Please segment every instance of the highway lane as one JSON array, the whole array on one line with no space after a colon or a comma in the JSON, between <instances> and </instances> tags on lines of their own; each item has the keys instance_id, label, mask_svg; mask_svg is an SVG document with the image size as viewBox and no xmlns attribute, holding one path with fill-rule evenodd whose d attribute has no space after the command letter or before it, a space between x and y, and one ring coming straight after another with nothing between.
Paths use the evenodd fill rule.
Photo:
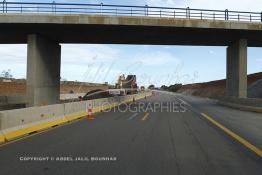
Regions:
<instances>
[{"instance_id":1,"label":"highway lane","mask_svg":"<svg viewBox=\"0 0 262 175\"><path fill-rule=\"evenodd\" d=\"M136 104L132 104L132 111L125 111L126 105L120 108L109 112L100 113L95 115L95 120L91 121L84 119L51 130L40 134L35 135L8 145L0 147L0 174L5 175L10 174L14 175L19 174L65 174L102 175L107 174L122 175L173 174L184 174L203 175L203 174L258 175L262 174L262 159L201 116L200 112L206 112L215 119L222 118L219 121L239 134L248 133L242 136L250 138L254 144L261 146L260 133L256 133L258 125L257 123L254 130L244 127L244 129L235 130L240 124L231 120L226 120L240 114L242 121L246 117L252 116L250 120L262 121L252 113L244 113L245 117L241 116L241 112L218 106L206 100L177 95L164 94L160 94L141 101ZM140 106L140 109L153 104L159 104L162 103L162 108L156 108L154 112L147 107L147 111L134 111ZM49 161L31 161L19 160L30 157L48 157ZM166 109L167 104L174 104L176 101L175 106L176 110L171 112ZM95 158L111 157L112 160L91 160L92 157ZM55 158L66 157L70 160L50 160L51 158ZM188 105L181 104L181 99L187 102ZM80 157L87 160L80 161L75 159ZM199 100L204 100L201 104ZM244 122L240 126L245 126ZM145 105L141 106L142 101ZM185 106L187 109L184 113Z\"/></svg>"},{"instance_id":2,"label":"highway lane","mask_svg":"<svg viewBox=\"0 0 262 175\"><path fill-rule=\"evenodd\" d=\"M262 148L262 117L261 113L242 111L235 109L230 108L221 106L216 104L216 100L202 98L191 96L187 96L179 94L176 94L176 98L183 100L190 103L193 108L192 110L196 111L198 113L204 112L209 115L217 121L224 125L248 140L257 146L261 148Z\"/></svg>"}]
</instances>

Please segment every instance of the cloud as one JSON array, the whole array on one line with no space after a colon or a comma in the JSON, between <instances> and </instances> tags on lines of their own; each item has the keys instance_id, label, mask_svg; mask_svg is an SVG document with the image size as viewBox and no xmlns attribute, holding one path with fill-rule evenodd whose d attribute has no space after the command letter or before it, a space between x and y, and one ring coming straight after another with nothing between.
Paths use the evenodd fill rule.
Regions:
<instances>
[{"instance_id":1,"label":"cloud","mask_svg":"<svg viewBox=\"0 0 262 175\"><path fill-rule=\"evenodd\" d=\"M120 75L121 71L114 67L113 67L106 65L102 65L102 66L98 64L99 65L92 66L91 68L85 67L78 65L64 65L61 73L63 78L65 78L68 80L72 80L72 81L76 80L81 81L95 83L100 83L109 82L110 84L114 84L116 81L118 75Z\"/></svg>"},{"instance_id":2,"label":"cloud","mask_svg":"<svg viewBox=\"0 0 262 175\"><path fill-rule=\"evenodd\" d=\"M212 50L209 50L209 54L213 54L212 55L216 53Z\"/></svg>"},{"instance_id":3,"label":"cloud","mask_svg":"<svg viewBox=\"0 0 262 175\"><path fill-rule=\"evenodd\" d=\"M115 63L120 57L120 50L108 45L79 45L67 44L62 46L62 69L61 74L63 78L70 80L74 80L92 82L102 82L107 81L110 76L115 72L112 69L111 64Z\"/></svg>"},{"instance_id":4,"label":"cloud","mask_svg":"<svg viewBox=\"0 0 262 175\"><path fill-rule=\"evenodd\" d=\"M82 80L87 75L83 75L89 70L88 74L90 75L88 77L96 76L98 81L98 76L95 74L97 73L96 69L100 66L100 62L104 64L102 71L99 72L101 77L105 76L106 72L101 72L104 70L107 70L108 65L120 58L119 54L119 50L112 47L108 45L78 45L66 44L62 46L62 53L61 57L62 65L61 64L62 69L61 73L62 77L67 79L74 80ZM0 67L0 71L11 69L11 73L17 78L24 78L26 75L27 45L23 44L14 44L10 45L6 44L1 44L0 47L1 62Z\"/></svg>"},{"instance_id":5,"label":"cloud","mask_svg":"<svg viewBox=\"0 0 262 175\"><path fill-rule=\"evenodd\" d=\"M93 61L100 62L111 62L117 59L119 59L119 53L118 49L113 48L107 45L80 45L64 44L66 45L62 45L62 63L64 64L77 65L81 65L89 63ZM18 64L18 63L22 64L26 64L27 50L27 46L23 44L15 44L11 45L5 44L1 44L0 49L1 58L1 62L3 62L6 64Z\"/></svg>"},{"instance_id":6,"label":"cloud","mask_svg":"<svg viewBox=\"0 0 262 175\"><path fill-rule=\"evenodd\" d=\"M139 63L144 65L147 66L159 66L171 64L175 64L180 62L180 60L170 53L168 52L159 51L156 51L148 53L148 52L140 54L137 55L135 60L134 61L135 63Z\"/></svg>"},{"instance_id":7,"label":"cloud","mask_svg":"<svg viewBox=\"0 0 262 175\"><path fill-rule=\"evenodd\" d=\"M150 6L163 6L172 7L176 7L180 5L183 5L184 3L184 2L180 0L176 1L178 0L145 0L146 4Z\"/></svg>"},{"instance_id":8,"label":"cloud","mask_svg":"<svg viewBox=\"0 0 262 175\"><path fill-rule=\"evenodd\" d=\"M158 6L177 7L188 7L192 8L209 9L217 9L221 10L226 9L233 10L252 11L256 11L260 12L261 10L261 5L260 7L261 1L262 0L241 0L241 2L238 0L145 0L145 2L149 5L154 6Z\"/></svg>"},{"instance_id":9,"label":"cloud","mask_svg":"<svg viewBox=\"0 0 262 175\"><path fill-rule=\"evenodd\" d=\"M1 62L7 64L26 64L26 59L27 49L26 45L22 44L15 44L11 45L5 44L1 44L0 46Z\"/></svg>"},{"instance_id":10,"label":"cloud","mask_svg":"<svg viewBox=\"0 0 262 175\"><path fill-rule=\"evenodd\" d=\"M241 0L241 2L238 0L212 0L214 1L206 0L192 0L189 4L189 6L196 8L200 8L217 9L225 9L234 10L253 11L261 11L261 7L258 5L261 4L261 0Z\"/></svg>"},{"instance_id":11,"label":"cloud","mask_svg":"<svg viewBox=\"0 0 262 175\"><path fill-rule=\"evenodd\" d=\"M173 48L170 46L165 46L162 48L167 49Z\"/></svg>"},{"instance_id":12,"label":"cloud","mask_svg":"<svg viewBox=\"0 0 262 175\"><path fill-rule=\"evenodd\" d=\"M252 11L256 11L260 12L261 10L261 0L240 0L242 1L236 0L141 0L122 0L120 4L127 5L142 5L146 4L150 6L156 6L177 7L189 7L193 8L210 9L218 9L222 10L224 9L235 10ZM102 2L105 4L119 4L119 2L115 0L105 0L101 1L97 0L75 0L77 4L78 3L93 3L98 4ZM56 2L63 3L71 3L74 1L70 0L55 0ZM12 0L15 2L35 2L35 0ZM45 1L47 0L42 0L39 2L51 2L54 0Z\"/></svg>"},{"instance_id":13,"label":"cloud","mask_svg":"<svg viewBox=\"0 0 262 175\"><path fill-rule=\"evenodd\" d=\"M26 74L26 61L27 49L26 45L22 44L14 44L10 45L6 44L1 44L0 47L0 63L1 61L0 68L0 73L1 71L10 69L13 76L17 78L25 78Z\"/></svg>"},{"instance_id":14,"label":"cloud","mask_svg":"<svg viewBox=\"0 0 262 175\"><path fill-rule=\"evenodd\" d=\"M91 45L84 45L68 44L64 44L62 47L62 64L85 65L89 64L92 62L111 62L117 59L119 59L119 51L107 45L97 45L99 44Z\"/></svg>"}]
</instances>

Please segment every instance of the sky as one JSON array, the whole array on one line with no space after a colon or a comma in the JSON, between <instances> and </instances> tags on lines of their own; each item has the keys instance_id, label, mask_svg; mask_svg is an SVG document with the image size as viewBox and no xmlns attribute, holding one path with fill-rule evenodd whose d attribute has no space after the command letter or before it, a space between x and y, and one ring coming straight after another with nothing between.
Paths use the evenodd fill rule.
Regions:
<instances>
[{"instance_id":1,"label":"sky","mask_svg":"<svg viewBox=\"0 0 262 175\"><path fill-rule=\"evenodd\" d=\"M226 47L174 46L126 45L70 44L62 44L62 56L61 75L62 79L74 81L82 81L98 83L109 82L111 85L115 83L119 75L124 74L136 74L139 86L143 85L147 86L151 84L158 86L179 83L187 84L191 83L211 81L225 78L226 74ZM261 0L177 0L121 0L121 5L142 5L176 7L184 7L208 9L222 9L250 11L262 11L262 4ZM6 70L10 69L12 74L15 78L26 78L26 45L0 45L0 71ZM248 48L248 73L262 72L262 48ZM120 1L114 0L104 0L100 1L96 0L56 0L56 2L102 3L107 4L119 4ZM34 0L27 0L24 2L37 2ZM16 0L21 3L24 0ZM53 2L45 0L44 2Z\"/></svg>"}]
</instances>

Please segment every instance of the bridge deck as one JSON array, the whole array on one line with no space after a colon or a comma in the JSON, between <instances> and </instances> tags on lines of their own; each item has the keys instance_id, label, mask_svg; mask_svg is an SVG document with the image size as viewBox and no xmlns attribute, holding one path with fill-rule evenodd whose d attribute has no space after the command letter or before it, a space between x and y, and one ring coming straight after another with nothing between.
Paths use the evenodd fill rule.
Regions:
<instances>
[{"instance_id":1,"label":"bridge deck","mask_svg":"<svg viewBox=\"0 0 262 175\"><path fill-rule=\"evenodd\" d=\"M0 14L0 26L1 30L0 39L0 43L6 44L19 43L27 43L27 34L39 34L61 43L90 43L113 44L142 44L165 45L196 45L219 46L226 46L237 39L242 38L248 39L248 45L252 47L258 47L262 45L262 23L258 23L229 21L202 20L194 19L181 19L167 18L145 17L113 16L91 15L75 14L71 15L57 14Z\"/></svg>"}]
</instances>

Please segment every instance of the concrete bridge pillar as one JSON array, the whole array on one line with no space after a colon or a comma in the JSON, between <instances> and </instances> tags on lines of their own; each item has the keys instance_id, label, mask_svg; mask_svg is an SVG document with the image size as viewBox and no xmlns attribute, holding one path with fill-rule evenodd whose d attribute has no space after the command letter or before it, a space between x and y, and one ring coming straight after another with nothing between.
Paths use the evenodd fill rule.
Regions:
<instances>
[{"instance_id":1,"label":"concrete bridge pillar","mask_svg":"<svg viewBox=\"0 0 262 175\"><path fill-rule=\"evenodd\" d=\"M242 98L246 98L247 96L247 40L245 39L240 39L231 44L227 49L227 73L226 90L227 96L231 97Z\"/></svg>"},{"instance_id":2,"label":"concrete bridge pillar","mask_svg":"<svg viewBox=\"0 0 262 175\"><path fill-rule=\"evenodd\" d=\"M33 35L28 35L27 58L27 99L28 103L27 106L39 106L44 105L55 104L59 102L60 92L60 78L61 56L61 46L56 42L47 39L35 34L31 34Z\"/></svg>"}]
</instances>

